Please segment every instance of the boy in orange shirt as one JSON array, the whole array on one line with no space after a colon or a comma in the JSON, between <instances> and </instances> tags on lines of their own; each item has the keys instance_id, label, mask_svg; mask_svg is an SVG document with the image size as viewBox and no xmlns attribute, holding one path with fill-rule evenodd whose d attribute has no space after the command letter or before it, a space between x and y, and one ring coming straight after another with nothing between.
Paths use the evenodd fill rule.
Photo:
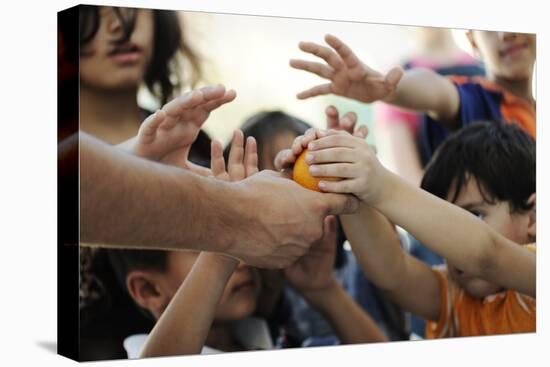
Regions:
<instances>
[{"instance_id":1,"label":"boy in orange shirt","mask_svg":"<svg viewBox=\"0 0 550 367\"><path fill-rule=\"evenodd\" d=\"M428 338L534 332L536 323L536 258L533 252L536 236L535 171L536 160L534 139L515 125L479 123L460 130L442 144L427 167L421 186L424 190L415 187L380 165L373 148L364 141L364 135L338 131L316 132L316 136L301 137L293 150L280 153L282 167L290 165L298 146L310 149L307 157L312 175L320 177L341 177L341 181L321 181L318 186L325 192L352 193L362 201L358 214L340 216L345 233L366 276L403 308L427 320L426 334ZM446 258L446 269L432 268L403 251L392 223L402 227L432 250Z\"/></svg>"}]
</instances>

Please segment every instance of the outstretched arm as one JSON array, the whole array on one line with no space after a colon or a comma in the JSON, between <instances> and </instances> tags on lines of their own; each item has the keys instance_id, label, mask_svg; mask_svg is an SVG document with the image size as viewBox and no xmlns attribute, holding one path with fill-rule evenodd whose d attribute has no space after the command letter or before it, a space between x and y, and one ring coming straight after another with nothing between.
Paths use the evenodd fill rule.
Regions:
<instances>
[{"instance_id":1,"label":"outstretched arm","mask_svg":"<svg viewBox=\"0 0 550 367\"><path fill-rule=\"evenodd\" d=\"M363 343L385 341L386 337L365 310L360 307L335 279L333 275L333 269L337 239L337 222L335 216L330 216L325 219L324 235L321 240L313 244L309 252L291 266L285 269L285 275L290 284L300 292L309 304L324 316L329 322L337 334L342 343L346 344L355 343Z\"/></svg>"},{"instance_id":2,"label":"outstretched arm","mask_svg":"<svg viewBox=\"0 0 550 367\"><path fill-rule=\"evenodd\" d=\"M535 268L535 255L496 232L486 223L464 210L425 191L410 184L384 168L377 159L374 151L362 140L345 133L337 132L328 135L310 143L308 147L312 158L311 170L314 176L329 176L345 178L339 182L321 181L318 185L323 191L337 193L352 193L359 197L361 201L379 211L393 223L402 227L431 249L464 271L488 280L503 287L521 292L532 296L536 295Z\"/></svg>"},{"instance_id":3,"label":"outstretched arm","mask_svg":"<svg viewBox=\"0 0 550 367\"><path fill-rule=\"evenodd\" d=\"M217 254L204 252L200 254L190 272L157 322L148 337L140 354L140 358L150 357L195 354L200 354L209 332L219 302L229 279L233 273L238 263L236 259Z\"/></svg>"},{"instance_id":4,"label":"outstretched arm","mask_svg":"<svg viewBox=\"0 0 550 367\"><path fill-rule=\"evenodd\" d=\"M459 97L458 92L452 82L430 70L412 70L405 73L399 68L393 68L385 75L364 64L347 45L335 36L327 35L324 40L330 47L324 46L309 42L301 42L299 46L302 51L312 54L321 59L326 63L292 59L289 63L292 67L313 73L329 81L301 92L296 97L303 99L320 95L331 94L343 96L367 103L382 101L401 107L429 114L433 118L444 123L447 127L452 128L456 127L456 121L459 110Z\"/></svg>"},{"instance_id":5,"label":"outstretched arm","mask_svg":"<svg viewBox=\"0 0 550 367\"><path fill-rule=\"evenodd\" d=\"M406 229L416 238L437 253L441 254L453 264L461 269L505 287L531 296L536 298L536 256L492 229L488 224L461 208L413 186L387 171L389 177L386 181L387 192L373 205L394 222Z\"/></svg>"},{"instance_id":6,"label":"outstretched arm","mask_svg":"<svg viewBox=\"0 0 550 367\"><path fill-rule=\"evenodd\" d=\"M80 238L82 242L108 246L159 249L190 249L223 252L241 259L253 266L276 268L287 266L305 253L313 241L322 236L322 220L326 215L354 212L358 205L357 199L350 195L323 194L306 189L279 173L264 170L239 182L231 183L200 176L188 171L148 161L125 153L86 134L80 133ZM155 226L144 225L148 218L160 218ZM270 208L260 212L257 208Z\"/></svg>"},{"instance_id":7,"label":"outstretched arm","mask_svg":"<svg viewBox=\"0 0 550 367\"><path fill-rule=\"evenodd\" d=\"M401 247L399 236L393 224L378 211L362 203L357 214L340 216L343 228L354 254L366 277L387 294L390 299L404 309L425 319L434 320L439 320L439 300L440 294L438 277L430 267L406 253Z\"/></svg>"},{"instance_id":8,"label":"outstretched arm","mask_svg":"<svg viewBox=\"0 0 550 367\"><path fill-rule=\"evenodd\" d=\"M238 260L217 253L201 253L191 271L182 284L151 332L141 353L141 357L145 357L192 354L198 354L204 345L214 318L217 307L229 279L238 265ZM254 138L249 138L244 148L244 138L242 132L238 131L234 133L228 161L228 168L226 172L221 144L217 141L212 141L211 162L211 169L214 176L218 179L226 181L239 181L258 172L256 144Z\"/></svg>"}]
</instances>

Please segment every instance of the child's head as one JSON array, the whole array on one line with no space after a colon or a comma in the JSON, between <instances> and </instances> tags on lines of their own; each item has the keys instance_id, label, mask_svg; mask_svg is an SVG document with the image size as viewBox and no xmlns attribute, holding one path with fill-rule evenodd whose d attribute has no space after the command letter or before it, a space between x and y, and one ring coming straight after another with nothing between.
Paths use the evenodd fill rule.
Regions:
<instances>
[{"instance_id":1,"label":"child's head","mask_svg":"<svg viewBox=\"0 0 550 367\"><path fill-rule=\"evenodd\" d=\"M484 62L488 74L508 80L514 81L530 79L533 73L534 64L536 57L536 34L487 31L468 31L467 36L474 51Z\"/></svg>"},{"instance_id":2,"label":"child's head","mask_svg":"<svg viewBox=\"0 0 550 367\"><path fill-rule=\"evenodd\" d=\"M181 66L174 62L178 51L182 52L193 70L191 84L201 75L197 57L184 41L178 15L174 11L95 6L80 6L80 79L83 84L94 88L106 90L133 89L144 83L163 105L183 83L180 73Z\"/></svg>"},{"instance_id":3,"label":"child's head","mask_svg":"<svg viewBox=\"0 0 550 367\"><path fill-rule=\"evenodd\" d=\"M199 254L198 252L190 251L134 250L109 250L109 258L117 278L137 305L151 313L155 320L159 318L189 273ZM260 279L256 268L240 263L228 282L216 311L214 321L219 322L239 320L252 314L256 308L257 299L260 289ZM208 283L203 286L208 288Z\"/></svg>"},{"instance_id":4,"label":"child's head","mask_svg":"<svg viewBox=\"0 0 550 367\"><path fill-rule=\"evenodd\" d=\"M256 139L258 150L258 161L260 170L267 169L274 169L273 163L276 155L279 151L289 148L296 137L304 134L307 129L311 127L308 123L300 119L280 111L272 111L270 112L260 112L247 119L241 127L241 129L246 139L249 135ZM224 154L227 158L229 146Z\"/></svg>"},{"instance_id":5,"label":"child's head","mask_svg":"<svg viewBox=\"0 0 550 367\"><path fill-rule=\"evenodd\" d=\"M441 145L427 167L421 185L423 189L439 197L457 205L477 216L498 232L514 242L522 245L535 241L536 231L535 209L536 175L535 140L517 126L497 123L478 123L465 128L457 132ZM481 297L497 292L500 288L483 280L470 277L448 263L450 275L473 296Z\"/></svg>"}]
</instances>

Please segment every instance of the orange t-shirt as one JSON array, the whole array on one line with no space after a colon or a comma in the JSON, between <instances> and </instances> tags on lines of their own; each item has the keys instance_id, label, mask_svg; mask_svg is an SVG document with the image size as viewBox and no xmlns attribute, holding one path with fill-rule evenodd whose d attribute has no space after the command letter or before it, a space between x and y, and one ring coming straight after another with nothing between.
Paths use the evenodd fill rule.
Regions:
<instances>
[{"instance_id":1,"label":"orange t-shirt","mask_svg":"<svg viewBox=\"0 0 550 367\"><path fill-rule=\"evenodd\" d=\"M536 299L519 293L515 291L506 291L480 299L471 296L447 277L446 271L441 269L434 269L439 276L441 296L440 305L440 321L426 321L426 338L430 339L447 337L470 336L536 332ZM527 245L529 250L534 251L534 245Z\"/></svg>"}]
</instances>

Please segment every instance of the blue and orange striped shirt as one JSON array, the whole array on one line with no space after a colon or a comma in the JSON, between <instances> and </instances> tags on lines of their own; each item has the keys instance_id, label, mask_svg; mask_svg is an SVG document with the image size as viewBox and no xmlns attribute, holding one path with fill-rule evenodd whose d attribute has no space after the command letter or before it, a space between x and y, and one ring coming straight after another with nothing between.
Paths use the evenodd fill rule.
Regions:
<instances>
[{"instance_id":1,"label":"blue and orange striped shirt","mask_svg":"<svg viewBox=\"0 0 550 367\"><path fill-rule=\"evenodd\" d=\"M536 139L536 112L534 106L527 101L512 94L498 85L480 77L449 76L448 78L455 84L458 91L460 100L459 117L459 128L481 121L493 121L505 123L514 123L519 125L528 133ZM452 132L440 123L426 116L423 123L421 135L424 144L423 160L428 161L436 149L447 137Z\"/></svg>"}]
</instances>

